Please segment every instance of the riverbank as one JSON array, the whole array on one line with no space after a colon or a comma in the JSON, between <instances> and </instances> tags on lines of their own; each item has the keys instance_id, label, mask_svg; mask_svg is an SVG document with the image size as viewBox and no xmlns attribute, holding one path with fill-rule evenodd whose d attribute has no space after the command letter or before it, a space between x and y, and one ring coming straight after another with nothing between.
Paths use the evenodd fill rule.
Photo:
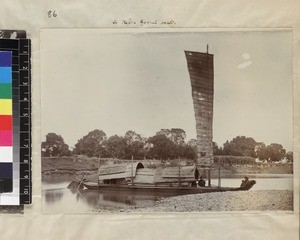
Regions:
<instances>
[{"instance_id":1,"label":"riverbank","mask_svg":"<svg viewBox=\"0 0 300 240\"><path fill-rule=\"evenodd\" d=\"M165 212L209 212L244 211L293 211L293 191L289 190L251 190L249 191L227 192L206 193L204 194L187 195L171 197L159 200L152 207L142 208L129 207L126 209L97 209L96 212L121 212L132 213L136 212L140 213Z\"/></svg>"},{"instance_id":2,"label":"riverbank","mask_svg":"<svg viewBox=\"0 0 300 240\"><path fill-rule=\"evenodd\" d=\"M24 206L22 205L18 206L0 206L0 213L3 214L24 214Z\"/></svg>"},{"instance_id":3,"label":"riverbank","mask_svg":"<svg viewBox=\"0 0 300 240\"><path fill-rule=\"evenodd\" d=\"M95 174L100 166L104 164L117 164L121 163L128 162L128 160L113 159L101 159L94 157L90 158L83 156L72 156L70 157L60 157L42 158L42 176L70 176ZM262 174L289 174L293 173L293 169L292 165L288 164L260 163L256 163L254 164L233 164L222 166L221 173L221 178L229 178L240 177L245 175ZM171 166L175 166L177 161L163 164L158 160L141 160L145 167L154 168L166 167ZM218 167L213 165L211 173L211 178L218 178ZM181 160L181 165L190 164L189 160Z\"/></svg>"}]
</instances>

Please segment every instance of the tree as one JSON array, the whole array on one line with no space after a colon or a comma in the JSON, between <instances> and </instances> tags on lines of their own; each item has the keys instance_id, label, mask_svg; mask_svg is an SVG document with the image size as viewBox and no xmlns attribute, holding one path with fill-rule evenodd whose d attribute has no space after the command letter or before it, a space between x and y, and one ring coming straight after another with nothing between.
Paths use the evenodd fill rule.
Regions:
<instances>
[{"instance_id":1,"label":"tree","mask_svg":"<svg viewBox=\"0 0 300 240\"><path fill-rule=\"evenodd\" d=\"M186 151L186 145L184 140L186 136L186 134L184 130L179 128L172 128L170 129L162 129L158 132L155 134L158 135L164 136L167 138L171 141L173 142L173 146L172 154L169 156L180 157L185 157Z\"/></svg>"},{"instance_id":2,"label":"tree","mask_svg":"<svg viewBox=\"0 0 300 240\"><path fill-rule=\"evenodd\" d=\"M144 147L145 143L145 139L141 137L141 135L134 132L135 131L130 130L126 132L125 136L126 144L127 144L125 154L125 158L127 159L131 159L132 155L135 159L143 159L145 155L145 151Z\"/></svg>"},{"instance_id":3,"label":"tree","mask_svg":"<svg viewBox=\"0 0 300 240\"><path fill-rule=\"evenodd\" d=\"M114 135L107 139L106 143L105 143L107 150L109 154L109 156L116 158L124 158L126 152L127 142L126 144L126 139L123 137L117 136L119 135Z\"/></svg>"},{"instance_id":4,"label":"tree","mask_svg":"<svg viewBox=\"0 0 300 240\"><path fill-rule=\"evenodd\" d=\"M196 139L190 139L187 143L187 145L193 148L195 148L196 151L196 149L198 144Z\"/></svg>"},{"instance_id":5,"label":"tree","mask_svg":"<svg viewBox=\"0 0 300 240\"><path fill-rule=\"evenodd\" d=\"M281 144L273 143L268 146L267 145L267 149L269 157L268 161L269 160L271 162L277 162L281 160L285 155L286 151Z\"/></svg>"},{"instance_id":6,"label":"tree","mask_svg":"<svg viewBox=\"0 0 300 240\"><path fill-rule=\"evenodd\" d=\"M148 139L147 142L151 144L148 154L149 157L154 158L165 160L169 158L174 158L174 154L175 144L169 139L166 136L158 134Z\"/></svg>"},{"instance_id":7,"label":"tree","mask_svg":"<svg viewBox=\"0 0 300 240\"><path fill-rule=\"evenodd\" d=\"M197 150L191 146L187 144L184 147L184 154L181 156L186 158L189 159L194 159L194 161L197 157Z\"/></svg>"},{"instance_id":8,"label":"tree","mask_svg":"<svg viewBox=\"0 0 300 240\"><path fill-rule=\"evenodd\" d=\"M219 148L217 143L215 142L213 142L213 154L216 155L222 155L222 148Z\"/></svg>"},{"instance_id":9,"label":"tree","mask_svg":"<svg viewBox=\"0 0 300 240\"><path fill-rule=\"evenodd\" d=\"M293 153L294 152L290 151L286 153L285 156L288 162L293 163Z\"/></svg>"},{"instance_id":10,"label":"tree","mask_svg":"<svg viewBox=\"0 0 300 240\"><path fill-rule=\"evenodd\" d=\"M63 138L59 135L55 133L48 133L46 136L46 141L41 144L42 151L41 153L43 157L63 156L69 156L71 152L69 149L69 146L66 144L65 143Z\"/></svg>"},{"instance_id":11,"label":"tree","mask_svg":"<svg viewBox=\"0 0 300 240\"><path fill-rule=\"evenodd\" d=\"M198 141L195 139L190 139L187 143L186 145L185 156L188 159L195 159L197 158L197 154L198 150L197 151Z\"/></svg>"},{"instance_id":12,"label":"tree","mask_svg":"<svg viewBox=\"0 0 300 240\"><path fill-rule=\"evenodd\" d=\"M231 142L226 141L223 146L223 154L225 155L244 156L248 156L255 157L255 146L257 145L256 141L252 138L247 137L243 136L237 136L237 137L230 141Z\"/></svg>"},{"instance_id":13,"label":"tree","mask_svg":"<svg viewBox=\"0 0 300 240\"><path fill-rule=\"evenodd\" d=\"M223 145L223 155L231 155L231 147L229 141L227 140Z\"/></svg>"},{"instance_id":14,"label":"tree","mask_svg":"<svg viewBox=\"0 0 300 240\"><path fill-rule=\"evenodd\" d=\"M257 158L258 156L259 160L267 160L269 159L269 155L266 145L263 143L258 143L255 148L256 156Z\"/></svg>"},{"instance_id":15,"label":"tree","mask_svg":"<svg viewBox=\"0 0 300 240\"><path fill-rule=\"evenodd\" d=\"M130 130L126 132L125 135L126 143L129 145L133 143L134 142L143 142L144 139L142 138L140 134L138 134L135 132L131 130Z\"/></svg>"},{"instance_id":16,"label":"tree","mask_svg":"<svg viewBox=\"0 0 300 240\"><path fill-rule=\"evenodd\" d=\"M281 144L273 143L267 146L263 143L258 143L256 147L255 148L256 156L261 160L266 160L269 162L277 162L286 157L286 151Z\"/></svg>"},{"instance_id":17,"label":"tree","mask_svg":"<svg viewBox=\"0 0 300 240\"><path fill-rule=\"evenodd\" d=\"M87 135L80 139L78 141L75 145L75 147L73 151L75 154L81 154L86 155L90 157L95 156L97 157L105 155L106 151L104 145L104 143L107 137L106 136L105 132L101 131L103 130L96 129L88 133Z\"/></svg>"},{"instance_id":18,"label":"tree","mask_svg":"<svg viewBox=\"0 0 300 240\"><path fill-rule=\"evenodd\" d=\"M186 136L186 134L184 130L179 128L172 128L170 129L161 129L158 133L157 131L156 135L163 135L165 136L174 143L178 145L184 145L184 140Z\"/></svg>"}]
</instances>

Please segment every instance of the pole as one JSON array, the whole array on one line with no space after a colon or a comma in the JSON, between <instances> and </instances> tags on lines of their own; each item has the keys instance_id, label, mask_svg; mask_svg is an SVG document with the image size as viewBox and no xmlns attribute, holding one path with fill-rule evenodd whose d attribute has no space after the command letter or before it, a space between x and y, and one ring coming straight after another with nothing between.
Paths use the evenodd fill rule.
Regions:
<instances>
[{"instance_id":1,"label":"pole","mask_svg":"<svg viewBox=\"0 0 300 240\"><path fill-rule=\"evenodd\" d=\"M209 169L208 172L208 186L211 187L211 169Z\"/></svg>"},{"instance_id":2,"label":"pole","mask_svg":"<svg viewBox=\"0 0 300 240\"><path fill-rule=\"evenodd\" d=\"M100 184L99 178L99 174L100 162L100 158L101 158L99 154L98 163L98 171L97 169L98 176L97 178L98 188ZM99 199L98 198L98 200L99 200Z\"/></svg>"},{"instance_id":3,"label":"pole","mask_svg":"<svg viewBox=\"0 0 300 240\"><path fill-rule=\"evenodd\" d=\"M218 187L221 187L221 174L220 159L220 155L218 158Z\"/></svg>"},{"instance_id":4,"label":"pole","mask_svg":"<svg viewBox=\"0 0 300 240\"><path fill-rule=\"evenodd\" d=\"M132 154L131 163L131 179L132 187L134 185L133 182L133 156Z\"/></svg>"},{"instance_id":5,"label":"pole","mask_svg":"<svg viewBox=\"0 0 300 240\"><path fill-rule=\"evenodd\" d=\"M179 166L178 172L179 170L178 179L179 187L181 187L181 178L180 173L181 175L180 170L180 158L179 156L179 161L178 168Z\"/></svg>"}]
</instances>

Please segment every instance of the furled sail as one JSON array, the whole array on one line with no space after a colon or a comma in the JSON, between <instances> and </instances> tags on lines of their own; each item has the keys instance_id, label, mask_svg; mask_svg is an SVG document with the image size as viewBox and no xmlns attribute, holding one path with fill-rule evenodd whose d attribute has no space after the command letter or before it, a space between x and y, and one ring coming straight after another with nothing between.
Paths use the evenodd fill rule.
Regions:
<instances>
[{"instance_id":1,"label":"furled sail","mask_svg":"<svg viewBox=\"0 0 300 240\"><path fill-rule=\"evenodd\" d=\"M197 166L203 168L210 168L213 160L212 128L213 120L213 107L214 85L213 55L208 53L204 53L188 51L185 51L190 78L192 90L192 95L195 113L196 122L197 140Z\"/></svg>"}]
</instances>

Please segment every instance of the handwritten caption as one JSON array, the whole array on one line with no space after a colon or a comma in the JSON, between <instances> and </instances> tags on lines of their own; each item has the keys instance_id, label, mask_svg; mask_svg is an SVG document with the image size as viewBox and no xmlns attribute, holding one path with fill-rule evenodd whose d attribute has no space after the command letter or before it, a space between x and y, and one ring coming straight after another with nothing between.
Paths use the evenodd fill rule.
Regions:
<instances>
[{"instance_id":1,"label":"handwritten caption","mask_svg":"<svg viewBox=\"0 0 300 240\"><path fill-rule=\"evenodd\" d=\"M48 18L53 18L51 17L55 18L57 17L57 15L56 10L50 10L47 12Z\"/></svg>"},{"instance_id":2,"label":"handwritten caption","mask_svg":"<svg viewBox=\"0 0 300 240\"><path fill-rule=\"evenodd\" d=\"M154 26L158 25L162 26L163 25L167 26L176 25L176 23L175 21L171 19L172 20L157 20L159 19L151 20L146 20L144 19L136 20L129 18L130 19L117 20L113 20L112 24L115 25L128 25L145 26Z\"/></svg>"}]
</instances>

